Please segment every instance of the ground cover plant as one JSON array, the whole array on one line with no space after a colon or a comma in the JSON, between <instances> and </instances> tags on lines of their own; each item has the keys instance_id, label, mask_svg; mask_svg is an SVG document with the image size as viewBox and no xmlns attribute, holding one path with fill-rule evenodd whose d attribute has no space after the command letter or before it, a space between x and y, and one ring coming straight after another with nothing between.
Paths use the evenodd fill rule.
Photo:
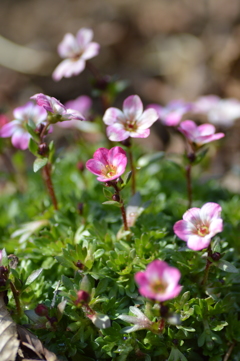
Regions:
<instances>
[{"instance_id":1,"label":"ground cover plant","mask_svg":"<svg viewBox=\"0 0 240 361\"><path fill-rule=\"evenodd\" d=\"M13 110L13 120L3 117L0 131L2 156L11 144L16 150L10 164L17 172L4 174L6 181L18 191L9 191L1 196L0 306L1 360L109 360L221 361L240 358L239 283L239 196L221 188L217 179L202 180L200 175L209 168L211 158L224 140L225 132L216 130L219 107L240 107L235 100L228 100L223 104L223 100L213 96L202 97L191 104L176 100L164 107L154 103L145 107L137 94L129 94L123 102L122 111L113 105L116 99L127 83L102 74L89 59L98 55L101 46L94 42L92 29L82 28L76 35L66 34L58 49L60 56L64 59L53 72L53 79L57 81L90 70L92 77L93 94L102 102L102 113L96 114L93 104L95 100L83 95L64 105L54 97L40 93L32 95L30 101ZM162 152L148 153L142 146L157 122L162 122L170 131L182 136L186 151L178 156ZM58 127L73 129L64 148L54 144L54 133ZM208 123L198 124L189 118L182 120L185 113L195 115L203 112L208 118ZM34 156L33 168L24 168L24 156L29 150ZM234 113L234 119L230 117L224 119L229 126L239 114ZM94 141L89 141L85 134L92 134ZM140 145L137 138L143 138Z\"/></svg>"}]
</instances>

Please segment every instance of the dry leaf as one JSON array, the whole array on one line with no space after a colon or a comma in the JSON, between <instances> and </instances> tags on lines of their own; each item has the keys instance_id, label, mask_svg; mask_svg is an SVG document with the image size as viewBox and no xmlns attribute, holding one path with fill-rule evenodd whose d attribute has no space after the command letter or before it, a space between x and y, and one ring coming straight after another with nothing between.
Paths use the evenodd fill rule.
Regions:
<instances>
[{"instance_id":1,"label":"dry leaf","mask_svg":"<svg viewBox=\"0 0 240 361\"><path fill-rule=\"evenodd\" d=\"M3 361L13 361L15 360L18 349L19 344L19 340L17 338L17 334L16 325L13 321L6 307L4 300L4 294L2 291L0 294L0 360Z\"/></svg>"}]
</instances>

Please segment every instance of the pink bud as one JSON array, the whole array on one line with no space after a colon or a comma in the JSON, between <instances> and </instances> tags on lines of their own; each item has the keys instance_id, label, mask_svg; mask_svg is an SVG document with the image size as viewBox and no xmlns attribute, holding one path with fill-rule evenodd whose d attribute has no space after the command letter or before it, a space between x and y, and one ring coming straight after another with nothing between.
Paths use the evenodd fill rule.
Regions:
<instances>
[{"instance_id":1,"label":"pink bud","mask_svg":"<svg viewBox=\"0 0 240 361\"><path fill-rule=\"evenodd\" d=\"M36 308L35 307L35 312L37 315L42 317L43 316L48 316L48 310L47 306L46 306L43 304L38 304Z\"/></svg>"}]
</instances>

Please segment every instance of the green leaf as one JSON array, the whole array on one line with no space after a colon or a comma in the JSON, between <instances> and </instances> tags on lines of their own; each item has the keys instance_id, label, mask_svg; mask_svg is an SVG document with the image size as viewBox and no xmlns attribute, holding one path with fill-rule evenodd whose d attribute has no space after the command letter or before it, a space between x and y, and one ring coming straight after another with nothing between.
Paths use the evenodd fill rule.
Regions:
<instances>
[{"instance_id":1,"label":"green leaf","mask_svg":"<svg viewBox=\"0 0 240 361\"><path fill-rule=\"evenodd\" d=\"M147 166L151 163L155 162L163 158L165 154L163 151L162 151L152 154L145 155L138 159L137 164L137 166L142 168Z\"/></svg>"},{"instance_id":2,"label":"green leaf","mask_svg":"<svg viewBox=\"0 0 240 361\"><path fill-rule=\"evenodd\" d=\"M48 162L48 158L37 158L34 162L33 167L33 171L36 172L38 171L45 166Z\"/></svg>"},{"instance_id":3,"label":"green leaf","mask_svg":"<svg viewBox=\"0 0 240 361\"><path fill-rule=\"evenodd\" d=\"M38 143L39 141L39 136L40 135L36 134L35 130L36 128L36 124L30 120L29 120L27 125L26 123L26 126L27 130L34 140L35 139Z\"/></svg>"},{"instance_id":4,"label":"green leaf","mask_svg":"<svg viewBox=\"0 0 240 361\"><path fill-rule=\"evenodd\" d=\"M233 273L237 273L239 272L237 268L234 265L227 261L221 259L217 262L213 264L217 265L215 266L222 270L226 272Z\"/></svg>"},{"instance_id":5,"label":"green leaf","mask_svg":"<svg viewBox=\"0 0 240 361\"><path fill-rule=\"evenodd\" d=\"M126 173L122 178L123 178L123 182L121 186L121 188L123 188L127 185L130 180L132 175L132 171L130 171Z\"/></svg>"},{"instance_id":6,"label":"green leaf","mask_svg":"<svg viewBox=\"0 0 240 361\"><path fill-rule=\"evenodd\" d=\"M105 197L108 199L112 199L112 197L113 193L108 189L107 188L103 188L103 192Z\"/></svg>"},{"instance_id":7,"label":"green leaf","mask_svg":"<svg viewBox=\"0 0 240 361\"><path fill-rule=\"evenodd\" d=\"M61 279L64 286L67 290L74 290L74 286L72 281L67 277L64 275L62 275Z\"/></svg>"},{"instance_id":8,"label":"green leaf","mask_svg":"<svg viewBox=\"0 0 240 361\"><path fill-rule=\"evenodd\" d=\"M113 201L105 201L107 202L103 202L102 204L111 205L115 206L119 208L121 207L121 204L119 202Z\"/></svg>"},{"instance_id":9,"label":"green leaf","mask_svg":"<svg viewBox=\"0 0 240 361\"><path fill-rule=\"evenodd\" d=\"M31 138L30 138L28 147L30 152L34 155L37 156L38 156L38 144Z\"/></svg>"},{"instance_id":10,"label":"green leaf","mask_svg":"<svg viewBox=\"0 0 240 361\"><path fill-rule=\"evenodd\" d=\"M171 352L169 356L168 361L188 361L186 357L176 348L172 347Z\"/></svg>"},{"instance_id":11,"label":"green leaf","mask_svg":"<svg viewBox=\"0 0 240 361\"><path fill-rule=\"evenodd\" d=\"M0 264L0 265L4 266L8 266L9 262L7 254L5 248L3 248L2 251L2 256L1 254L2 258Z\"/></svg>"},{"instance_id":12,"label":"green leaf","mask_svg":"<svg viewBox=\"0 0 240 361\"><path fill-rule=\"evenodd\" d=\"M94 251L93 257L94 255L94 259L100 258L105 252L105 250L103 249L98 249L95 253Z\"/></svg>"},{"instance_id":13,"label":"green leaf","mask_svg":"<svg viewBox=\"0 0 240 361\"><path fill-rule=\"evenodd\" d=\"M63 256L55 256L55 258L63 267L76 269L76 267L73 262L72 262L68 260Z\"/></svg>"},{"instance_id":14,"label":"green leaf","mask_svg":"<svg viewBox=\"0 0 240 361\"><path fill-rule=\"evenodd\" d=\"M95 293L95 297L96 296L104 292L107 288L109 280L108 278L105 278L101 280L100 281L97 286Z\"/></svg>"},{"instance_id":15,"label":"green leaf","mask_svg":"<svg viewBox=\"0 0 240 361\"><path fill-rule=\"evenodd\" d=\"M197 153L195 161L191 164L194 164L195 165L201 162L206 155L209 149L210 148L205 148L203 149Z\"/></svg>"},{"instance_id":16,"label":"green leaf","mask_svg":"<svg viewBox=\"0 0 240 361\"><path fill-rule=\"evenodd\" d=\"M43 269L44 268L41 268L37 270L32 273L27 279L25 283L25 285L29 285L35 281L39 276L42 273Z\"/></svg>"}]
</instances>

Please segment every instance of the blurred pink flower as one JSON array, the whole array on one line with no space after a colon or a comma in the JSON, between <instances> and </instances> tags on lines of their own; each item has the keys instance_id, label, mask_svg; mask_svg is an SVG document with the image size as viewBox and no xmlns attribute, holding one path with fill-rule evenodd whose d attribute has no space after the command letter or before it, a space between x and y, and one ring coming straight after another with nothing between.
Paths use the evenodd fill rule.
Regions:
<instances>
[{"instance_id":1,"label":"blurred pink flower","mask_svg":"<svg viewBox=\"0 0 240 361\"><path fill-rule=\"evenodd\" d=\"M184 101L180 100L175 100L173 101L172 101L165 107L155 104L151 104L146 108L151 108L155 109L161 122L165 125L168 126L177 126L180 122L184 114L191 110L193 104L189 103L185 103Z\"/></svg>"},{"instance_id":2,"label":"blurred pink flower","mask_svg":"<svg viewBox=\"0 0 240 361\"><path fill-rule=\"evenodd\" d=\"M211 238L216 234L222 231L223 227L223 222L220 216L222 208L219 204L210 202L205 204L202 208L192 208L185 212L183 216L183 220L176 222L173 228L176 235L181 239L186 242L189 248L196 251L201 250L208 247L211 241Z\"/></svg>"},{"instance_id":3,"label":"blurred pink flower","mask_svg":"<svg viewBox=\"0 0 240 361\"><path fill-rule=\"evenodd\" d=\"M117 146L112 148L109 150L105 148L100 148L94 153L93 158L86 162L86 167L89 171L98 176L97 179L98 181L105 182L113 180L119 177L124 173L127 163L127 159L125 151L120 147Z\"/></svg>"},{"instance_id":4,"label":"blurred pink flower","mask_svg":"<svg viewBox=\"0 0 240 361\"><path fill-rule=\"evenodd\" d=\"M98 55L100 47L98 43L91 41L93 37L93 33L92 29L82 28L77 33L76 38L70 33L65 34L64 38L58 47L58 52L60 56L64 59L57 67L54 71L52 76L55 81L59 81L64 77L68 78L72 76L77 75L83 71L85 67L86 60L90 59Z\"/></svg>"},{"instance_id":5,"label":"blurred pink flower","mask_svg":"<svg viewBox=\"0 0 240 361\"><path fill-rule=\"evenodd\" d=\"M4 114L0 114L0 131L2 127L6 124L10 122L10 119Z\"/></svg>"},{"instance_id":6,"label":"blurred pink flower","mask_svg":"<svg viewBox=\"0 0 240 361\"><path fill-rule=\"evenodd\" d=\"M147 298L154 299L161 302L174 298L181 292L182 287L178 283L181 276L180 272L177 268L171 267L165 262L159 260L155 260L149 264L144 272L137 272L135 275L135 280L139 286L139 290L140 294Z\"/></svg>"},{"instance_id":7,"label":"blurred pink flower","mask_svg":"<svg viewBox=\"0 0 240 361\"><path fill-rule=\"evenodd\" d=\"M33 104L32 102L28 102L23 106L17 108L13 110L14 120L4 125L3 126L0 131L0 137L12 137L11 141L14 147L24 150L28 148L29 138L30 140L31 136L28 132L25 125L28 123L29 119L37 125L45 121L48 113L43 108Z\"/></svg>"},{"instance_id":8,"label":"blurred pink flower","mask_svg":"<svg viewBox=\"0 0 240 361\"><path fill-rule=\"evenodd\" d=\"M194 122L190 120L186 120L186 121L181 122L179 127L178 128L179 131L192 143L194 143L200 146L207 143L217 140L225 136L225 134L223 133L215 133L215 128L213 125L209 124L203 124L199 126Z\"/></svg>"},{"instance_id":9,"label":"blurred pink flower","mask_svg":"<svg viewBox=\"0 0 240 361\"><path fill-rule=\"evenodd\" d=\"M107 130L107 134L108 138L112 141L123 141L129 137L140 138L145 138L149 136L150 132L150 127L158 118L157 112L153 109L149 108L143 112L143 105L141 100L138 95L132 95L125 99L123 106L123 112L117 108L112 107L107 109L103 117L103 120L106 125L108 125Z\"/></svg>"},{"instance_id":10,"label":"blurred pink flower","mask_svg":"<svg viewBox=\"0 0 240 361\"><path fill-rule=\"evenodd\" d=\"M65 103L65 107L70 109L75 110L79 112L85 117L87 117L89 113L89 111L92 105L92 101L90 97L83 95L84 96L80 96L74 100L71 100ZM79 122L79 120L74 119L72 120L66 121L58 123L59 126L63 128L78 128Z\"/></svg>"},{"instance_id":11,"label":"blurred pink flower","mask_svg":"<svg viewBox=\"0 0 240 361\"><path fill-rule=\"evenodd\" d=\"M57 116L56 121L73 120L84 120L84 118L82 114L75 110L71 109L66 109L66 107L59 101L56 98L45 95L41 93L39 93L34 95L30 98L35 100L39 106L43 107L46 111L51 113L56 116Z\"/></svg>"},{"instance_id":12,"label":"blurred pink flower","mask_svg":"<svg viewBox=\"0 0 240 361\"><path fill-rule=\"evenodd\" d=\"M228 127L232 126L235 120L240 117L240 102L235 99L222 99L214 95L209 95L198 98L196 102L194 103L193 112L198 113L205 113L207 116L210 123L211 123Z\"/></svg>"}]
</instances>

